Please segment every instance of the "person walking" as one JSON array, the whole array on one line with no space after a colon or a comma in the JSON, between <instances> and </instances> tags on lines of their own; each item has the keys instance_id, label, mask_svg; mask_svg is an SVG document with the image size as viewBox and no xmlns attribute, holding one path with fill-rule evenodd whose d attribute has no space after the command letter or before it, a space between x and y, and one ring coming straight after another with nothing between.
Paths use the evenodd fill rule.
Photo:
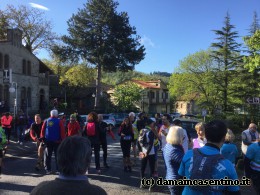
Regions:
<instances>
[{"instance_id":1,"label":"person walking","mask_svg":"<svg viewBox=\"0 0 260 195\"><path fill-rule=\"evenodd\" d=\"M256 124L252 123L251 122L248 128L248 129L243 131L241 137L242 135L242 143L241 147L243 155L245 155L247 151L247 147L258 140L259 138L259 133L257 132L257 128Z\"/></svg>"},{"instance_id":2,"label":"person walking","mask_svg":"<svg viewBox=\"0 0 260 195\"><path fill-rule=\"evenodd\" d=\"M37 149L38 153L38 157L36 167L35 165L35 170L39 171L44 164L43 162L44 152L44 144L42 139L41 138L41 131L43 123L39 114L36 114L34 117L35 122L31 124L30 131L30 136L33 141L36 142Z\"/></svg>"},{"instance_id":3,"label":"person walking","mask_svg":"<svg viewBox=\"0 0 260 195\"><path fill-rule=\"evenodd\" d=\"M175 126L171 126L168 134L166 138L166 142L167 142L165 146L163 156L164 154L165 163L167 168L166 175L166 179L169 180L176 180L181 179L181 178L178 173L179 168L183 157L184 155L184 150L182 146L182 144L184 136L183 131L180 127ZM170 191L171 195L179 195L182 193L182 189L184 189L180 186L170 186L172 185L168 186L168 187Z\"/></svg>"},{"instance_id":4,"label":"person walking","mask_svg":"<svg viewBox=\"0 0 260 195\"><path fill-rule=\"evenodd\" d=\"M103 152L103 164L105 168L109 168L109 167L107 163L107 134L108 134L113 138L111 139L115 140L115 137L111 128L111 125L108 126L103 120L103 116L102 114L98 114L98 122L100 130L100 141Z\"/></svg>"},{"instance_id":5,"label":"person walking","mask_svg":"<svg viewBox=\"0 0 260 195\"><path fill-rule=\"evenodd\" d=\"M85 130L83 133L83 135L86 135L90 141L91 143L91 147L94 148L95 162L96 170L99 175L101 173L100 164L100 130L98 122L98 116L96 112L90 112L88 115L87 122L88 122L86 126L85 125Z\"/></svg>"},{"instance_id":6,"label":"person walking","mask_svg":"<svg viewBox=\"0 0 260 195\"><path fill-rule=\"evenodd\" d=\"M87 138L79 136L71 136L64 139L58 148L57 153L57 162L60 169L60 173L58 177L54 180L50 181L44 181L39 184L31 191L31 195L49 194L62 195L82 195L86 194L91 195L105 195L107 194L104 189L98 186L91 184L90 183L87 176L84 174L90 165L91 157L91 143Z\"/></svg>"},{"instance_id":7,"label":"person walking","mask_svg":"<svg viewBox=\"0 0 260 195\"><path fill-rule=\"evenodd\" d=\"M124 169L125 172L131 172L132 170L130 158L131 143L133 139L134 135L132 125L130 122L130 121L129 117L126 117L123 121L119 129L118 135L120 136L120 143L123 155L123 159Z\"/></svg>"},{"instance_id":8,"label":"person walking","mask_svg":"<svg viewBox=\"0 0 260 195\"><path fill-rule=\"evenodd\" d=\"M13 118L10 114L11 113L7 112L1 117L1 122L3 130L4 129L7 139L7 144L11 143L10 142L11 130L11 126Z\"/></svg>"},{"instance_id":9,"label":"person walking","mask_svg":"<svg viewBox=\"0 0 260 195\"><path fill-rule=\"evenodd\" d=\"M141 168L140 175L142 180L145 176L145 171L147 164L147 162L149 162L150 172L150 178L152 178L154 173L155 167L155 157L154 144L154 140L155 136L153 132L153 129L155 129L155 123L153 120L149 119L147 119L145 128L141 130L139 135L138 142L139 156L141 159ZM150 186L148 191L152 191L152 187L154 186ZM144 187L141 182L140 188L142 188Z\"/></svg>"},{"instance_id":10,"label":"person walking","mask_svg":"<svg viewBox=\"0 0 260 195\"><path fill-rule=\"evenodd\" d=\"M227 133L225 137L225 141L220 150L220 152L226 159L230 160L231 163L235 166L236 159L237 159L239 155L237 147L233 142L234 142L235 136L232 131L233 130L227 129Z\"/></svg>"},{"instance_id":11,"label":"person walking","mask_svg":"<svg viewBox=\"0 0 260 195\"><path fill-rule=\"evenodd\" d=\"M17 142L18 144L23 145L24 138L25 134L25 130L27 126L27 118L24 113L23 110L20 110L15 120L17 136L18 141Z\"/></svg>"},{"instance_id":12,"label":"person walking","mask_svg":"<svg viewBox=\"0 0 260 195\"><path fill-rule=\"evenodd\" d=\"M132 142L132 147L133 151L134 159L132 164L134 165L136 164L137 152L137 141L139 133L137 126L137 120L135 120L135 114L134 112L130 112L129 114L129 118L130 122L132 125L134 136Z\"/></svg>"},{"instance_id":13,"label":"person walking","mask_svg":"<svg viewBox=\"0 0 260 195\"><path fill-rule=\"evenodd\" d=\"M260 195L260 139L259 139L254 143L250 144L250 145L247 150L247 152L245 156L245 163L246 177L251 179L253 184L253 186L257 194L258 195Z\"/></svg>"},{"instance_id":14,"label":"person walking","mask_svg":"<svg viewBox=\"0 0 260 195\"><path fill-rule=\"evenodd\" d=\"M67 128L66 135L68 136L81 135L81 128L79 123L76 119L76 116L73 114L70 115L70 120L68 124L67 123Z\"/></svg>"},{"instance_id":15,"label":"person walking","mask_svg":"<svg viewBox=\"0 0 260 195\"><path fill-rule=\"evenodd\" d=\"M236 171L232 163L228 160L223 157L220 153L220 149L224 142L225 137L227 132L227 128L224 122L217 120L213 120L205 125L205 134L207 142L203 147L190 150L185 154L182 160L178 173L180 176L184 176L188 179L195 180L206 180L213 179L218 180L226 178L233 180L239 179L238 178ZM224 194L240 194L239 187L238 185L209 185L203 186L199 185L193 186L185 186L182 194L209 194L213 195Z\"/></svg>"},{"instance_id":16,"label":"person walking","mask_svg":"<svg viewBox=\"0 0 260 195\"><path fill-rule=\"evenodd\" d=\"M44 122L42 126L41 133L41 139L42 137L46 146L44 153L44 166L46 171L46 175L51 173L51 160L52 154L54 151L56 166L56 173L60 172L59 171L59 168L57 164L57 149L62 140L65 138L65 131L63 123L58 117L58 111L56 110L51 110L50 115L50 117L46 120Z\"/></svg>"},{"instance_id":17,"label":"person walking","mask_svg":"<svg viewBox=\"0 0 260 195\"><path fill-rule=\"evenodd\" d=\"M193 140L193 149L196 148L200 148L204 146L207 142L206 138L205 137L205 131L204 124L201 122L200 122L196 124L195 127L196 133L197 131L198 138L194 139Z\"/></svg>"},{"instance_id":18,"label":"person walking","mask_svg":"<svg viewBox=\"0 0 260 195\"><path fill-rule=\"evenodd\" d=\"M5 149L6 140L6 136L4 131L2 127L1 126L1 121L0 124L0 177L1 179L2 169L2 161L4 157L5 151L6 147Z\"/></svg>"}]
</instances>

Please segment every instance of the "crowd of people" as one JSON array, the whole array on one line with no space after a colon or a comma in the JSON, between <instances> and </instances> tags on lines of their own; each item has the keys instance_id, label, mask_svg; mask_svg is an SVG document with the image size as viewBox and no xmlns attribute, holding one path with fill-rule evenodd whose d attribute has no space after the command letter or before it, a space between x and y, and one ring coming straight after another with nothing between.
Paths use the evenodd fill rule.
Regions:
<instances>
[{"instance_id":1,"label":"crowd of people","mask_svg":"<svg viewBox=\"0 0 260 195\"><path fill-rule=\"evenodd\" d=\"M123 162L122 171L132 173L132 166L137 165L137 159L140 158L140 179L145 178L145 173L148 163L150 170L148 178L152 178L156 179L159 175L168 180L180 180L184 179L197 180L221 179L226 178L234 180L238 179L236 168L237 163L240 156L237 147L234 143L235 137L233 132L226 125L223 121L218 120L214 120L206 124L200 122L196 124L195 129L197 133L197 138L191 138L189 134L182 126L181 121L177 119L173 120L169 114L159 115L161 114L155 114L155 121L147 117L146 113L142 112L137 116L132 112L124 119L117 132L120 139L120 144L122 151ZM89 184L86 176L88 173L92 151L94 150L96 173L101 174L100 151L102 147L103 153L103 167L109 168L107 161L107 135L109 135L115 140L113 129L104 122L102 115L92 112L87 115L87 123L85 126L77 112L70 115L69 121L63 116L59 116L58 111L54 109L50 113L50 117L42 121L41 116L37 113L34 117L34 121L29 126L31 139L37 144L38 154L35 170L45 169L47 175L53 172L60 174L55 181L40 183L32 192L32 194L48 194L59 189L67 190L67 182L71 182L79 194L84 192L88 189L99 194L106 194L104 190L96 186ZM257 193L260 194L260 139L256 124L251 123L247 130L243 131L241 135L242 139L241 147L242 151L243 169L245 177L250 179ZM189 186L167 185L171 194L240 194L239 185L209 185L203 186L199 185ZM0 138L0 175L1 173L1 164L5 150L5 145L10 143L11 126L13 119L8 112L1 117ZM17 143L23 143L23 136L24 130L28 124L26 118L21 111L16 119L17 137ZM158 173L158 157L161 152L163 158L165 173ZM51 159L53 152L55 157L55 171L51 166ZM149 189L151 192L156 185L150 185ZM147 188L141 181L140 188ZM85 186L79 184L85 182ZM131 151L132 149L133 157L131 157ZM80 183L74 182L79 180Z\"/></svg>"}]
</instances>

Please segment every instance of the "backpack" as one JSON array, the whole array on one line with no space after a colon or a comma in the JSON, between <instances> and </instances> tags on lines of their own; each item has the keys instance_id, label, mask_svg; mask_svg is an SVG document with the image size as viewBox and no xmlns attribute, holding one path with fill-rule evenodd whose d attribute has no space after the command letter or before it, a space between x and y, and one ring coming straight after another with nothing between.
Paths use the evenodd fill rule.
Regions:
<instances>
[{"instance_id":1,"label":"backpack","mask_svg":"<svg viewBox=\"0 0 260 195\"><path fill-rule=\"evenodd\" d=\"M193 149L193 165L192 167L190 179L193 180L193 179L198 180L203 180L212 179L212 177L213 171L217 163L224 158L221 154L209 155L203 154L198 148L194 148L196 149ZM198 186L193 185L195 186L189 186L190 188L194 190L204 192L217 191L219 190L214 190L211 186L207 185L207 186L196 185Z\"/></svg>"},{"instance_id":2,"label":"backpack","mask_svg":"<svg viewBox=\"0 0 260 195\"><path fill-rule=\"evenodd\" d=\"M86 128L87 137L88 136L95 136L95 131L96 127L94 122L88 122Z\"/></svg>"},{"instance_id":3,"label":"backpack","mask_svg":"<svg viewBox=\"0 0 260 195\"><path fill-rule=\"evenodd\" d=\"M139 134L138 141L140 145L140 146L145 148L148 147L149 143L148 144L147 137L148 135L147 134L149 130L147 129L141 129Z\"/></svg>"}]
</instances>

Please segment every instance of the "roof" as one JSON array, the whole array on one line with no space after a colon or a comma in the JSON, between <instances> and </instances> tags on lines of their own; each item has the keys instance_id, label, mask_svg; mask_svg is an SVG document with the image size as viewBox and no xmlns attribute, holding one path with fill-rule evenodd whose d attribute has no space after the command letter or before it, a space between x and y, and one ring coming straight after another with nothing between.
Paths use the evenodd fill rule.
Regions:
<instances>
[{"instance_id":1,"label":"roof","mask_svg":"<svg viewBox=\"0 0 260 195\"><path fill-rule=\"evenodd\" d=\"M160 80L150 81L134 80L130 80L133 82L139 85L140 87L154 89L168 89L164 86L166 85Z\"/></svg>"}]
</instances>

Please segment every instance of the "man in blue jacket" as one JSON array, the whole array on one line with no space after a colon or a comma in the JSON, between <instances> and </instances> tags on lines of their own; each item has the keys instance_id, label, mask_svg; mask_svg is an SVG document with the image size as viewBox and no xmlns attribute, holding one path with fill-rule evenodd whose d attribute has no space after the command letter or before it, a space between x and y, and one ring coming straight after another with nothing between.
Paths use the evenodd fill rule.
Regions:
<instances>
[{"instance_id":1,"label":"man in blue jacket","mask_svg":"<svg viewBox=\"0 0 260 195\"><path fill-rule=\"evenodd\" d=\"M204 181L208 179L212 179L216 180L223 179L226 177L229 179L234 180L238 179L238 177L234 167L232 163L221 155L220 154L220 148L224 142L225 136L227 132L227 128L223 121L215 120L210 122L205 125L205 134L207 141L208 141L204 147L197 149L189 150L185 155L182 160L181 165L178 171L179 175L187 177L188 179ZM240 194L239 190L239 186L235 185L213 185L203 186L199 185L195 186L189 185L191 186L185 186L183 194L205 194L214 195L223 194L224 192L228 192L228 194Z\"/></svg>"}]
</instances>

